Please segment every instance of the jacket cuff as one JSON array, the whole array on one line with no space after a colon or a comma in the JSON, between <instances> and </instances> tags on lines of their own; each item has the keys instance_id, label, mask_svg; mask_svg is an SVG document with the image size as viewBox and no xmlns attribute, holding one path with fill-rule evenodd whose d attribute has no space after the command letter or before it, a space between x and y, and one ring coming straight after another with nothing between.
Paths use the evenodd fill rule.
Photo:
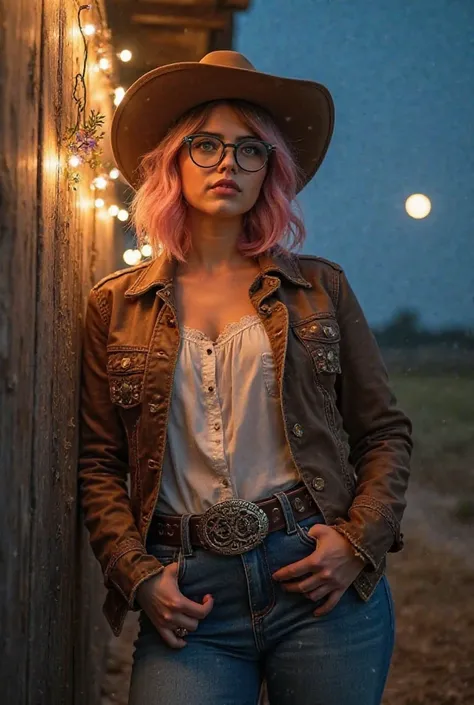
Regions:
<instances>
[{"instance_id":1,"label":"jacket cuff","mask_svg":"<svg viewBox=\"0 0 474 705\"><path fill-rule=\"evenodd\" d=\"M122 546L121 550L111 559L104 574L104 582L106 587L116 589L128 604L129 609L135 610L140 609L135 600L136 592L140 584L148 578L160 573L164 567L155 557L145 551L142 545Z\"/></svg>"},{"instance_id":2,"label":"jacket cuff","mask_svg":"<svg viewBox=\"0 0 474 705\"><path fill-rule=\"evenodd\" d=\"M371 498L365 502L361 499L358 503L356 498L349 510L349 520L340 517L336 518L332 527L347 539L352 545L357 553L361 554L368 563L366 570L371 572L377 569L387 552L399 552L403 547L403 536L400 532L399 524L393 516L387 517L387 508L383 505L379 507L379 502Z\"/></svg>"}]
</instances>

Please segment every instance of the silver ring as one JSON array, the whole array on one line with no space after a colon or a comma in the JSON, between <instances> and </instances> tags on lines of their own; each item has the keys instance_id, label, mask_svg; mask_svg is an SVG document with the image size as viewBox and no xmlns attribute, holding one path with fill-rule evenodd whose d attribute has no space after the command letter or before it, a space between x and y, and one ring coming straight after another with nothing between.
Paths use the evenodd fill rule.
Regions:
<instances>
[{"instance_id":1,"label":"silver ring","mask_svg":"<svg viewBox=\"0 0 474 705\"><path fill-rule=\"evenodd\" d=\"M181 628L181 627L174 630L175 635L179 638L183 638L187 636L188 636L189 631L185 628Z\"/></svg>"}]
</instances>

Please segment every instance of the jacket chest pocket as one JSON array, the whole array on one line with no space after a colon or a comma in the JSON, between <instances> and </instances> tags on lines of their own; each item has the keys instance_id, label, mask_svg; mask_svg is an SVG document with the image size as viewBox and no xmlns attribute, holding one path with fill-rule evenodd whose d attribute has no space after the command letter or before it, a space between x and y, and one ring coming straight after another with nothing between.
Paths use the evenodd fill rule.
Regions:
<instances>
[{"instance_id":1,"label":"jacket chest pocket","mask_svg":"<svg viewBox=\"0 0 474 705\"><path fill-rule=\"evenodd\" d=\"M335 317L328 314L327 316L308 319L301 323L294 324L293 329L296 335L310 354L313 361L316 373L320 376L321 381L328 380L331 376L333 383L335 378L334 375L341 373L340 354L340 331L338 323Z\"/></svg>"},{"instance_id":2,"label":"jacket chest pocket","mask_svg":"<svg viewBox=\"0 0 474 705\"><path fill-rule=\"evenodd\" d=\"M146 352L131 350L122 350L118 351L108 352L107 367L107 372L109 381L110 397L112 402L123 409L133 408L141 403L143 399L144 383L144 377L146 361Z\"/></svg>"}]
</instances>

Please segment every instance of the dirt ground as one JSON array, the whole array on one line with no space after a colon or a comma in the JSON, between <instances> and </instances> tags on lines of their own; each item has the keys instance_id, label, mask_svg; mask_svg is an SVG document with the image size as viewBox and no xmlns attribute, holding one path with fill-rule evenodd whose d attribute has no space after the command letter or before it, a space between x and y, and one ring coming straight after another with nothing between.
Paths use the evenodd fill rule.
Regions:
<instances>
[{"instance_id":1,"label":"dirt ground","mask_svg":"<svg viewBox=\"0 0 474 705\"><path fill-rule=\"evenodd\" d=\"M412 487L408 495L408 506L404 520L405 547L401 553L388 555L388 576L391 583L396 609L396 644L382 705L474 705L474 697L474 533L472 524L455 524L450 518L450 502L444 497ZM132 644L136 631L135 615L130 615L121 639L111 638L107 662L107 672L103 687L103 705L126 705L131 663Z\"/></svg>"}]
</instances>

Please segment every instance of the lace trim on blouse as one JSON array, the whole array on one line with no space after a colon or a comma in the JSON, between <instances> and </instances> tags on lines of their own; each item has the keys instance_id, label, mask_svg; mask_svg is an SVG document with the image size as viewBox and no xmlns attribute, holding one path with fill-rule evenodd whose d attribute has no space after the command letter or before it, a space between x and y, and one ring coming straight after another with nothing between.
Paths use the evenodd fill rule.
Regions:
<instances>
[{"instance_id":1,"label":"lace trim on blouse","mask_svg":"<svg viewBox=\"0 0 474 705\"><path fill-rule=\"evenodd\" d=\"M235 335L258 323L260 324L260 317L256 314L246 314L237 321L227 323L214 343L205 333L198 329L192 328L185 325L181 325L180 328L183 338L197 343L203 341L210 342L217 346L222 346Z\"/></svg>"}]
</instances>

